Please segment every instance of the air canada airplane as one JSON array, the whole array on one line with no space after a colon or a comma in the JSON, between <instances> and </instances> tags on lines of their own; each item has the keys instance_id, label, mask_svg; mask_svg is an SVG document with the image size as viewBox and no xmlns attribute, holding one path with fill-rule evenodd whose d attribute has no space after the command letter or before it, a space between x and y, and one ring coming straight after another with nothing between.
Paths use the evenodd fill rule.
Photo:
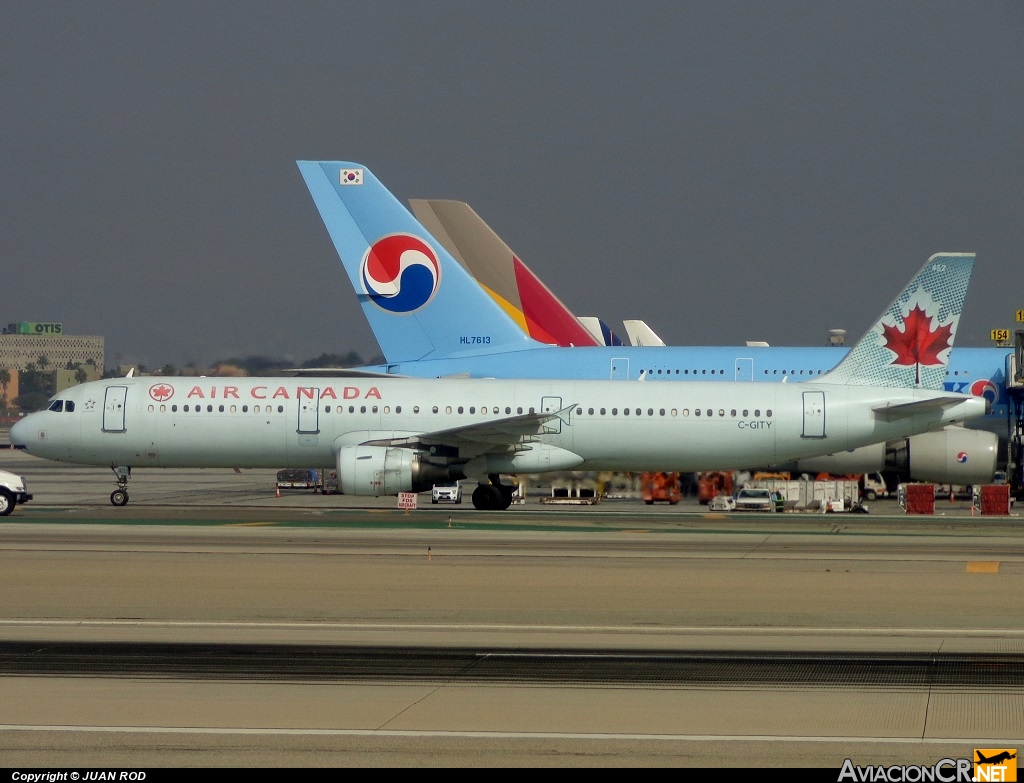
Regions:
<instances>
[{"instance_id":1,"label":"air canada airplane","mask_svg":"<svg viewBox=\"0 0 1024 783\"><path fill-rule=\"evenodd\" d=\"M341 493L373 497L429 489L433 484L458 479L477 479L472 501L479 510L505 509L511 504L513 487L500 482L500 475L569 470L658 471L668 464L687 471L774 464L930 431L985 415L985 400L941 390L974 260L973 254L937 254L928 261L861 340L832 371L812 380L792 383L715 382L682 384L581 380L512 380L502 379L129 377L88 382L57 393L46 410L28 415L11 427L10 440L35 456L72 463L111 466L119 480L110 502L119 506L128 503L127 483L133 467L336 467ZM379 234L369 231L371 246L341 248L342 253L359 252L367 258L365 276L375 281L398 277L397 288L418 283L417 297L437 284L408 274L412 265L431 264L428 247L401 233L386 236L409 248L396 268L378 262L372 254Z\"/></svg>"},{"instance_id":2,"label":"air canada airplane","mask_svg":"<svg viewBox=\"0 0 1024 783\"><path fill-rule=\"evenodd\" d=\"M575 317L522 263L499 237L465 203L437 200L413 201L414 209L443 239L438 239L397 200L367 168L357 163L298 161L299 168L388 363L348 370L351 374L439 377L587 379L666 381L798 381L821 377L847 354L846 347L676 346L557 347L533 338L537 324L551 332ZM860 473L890 470L907 478L962 485L991 482L1000 455L999 438L1008 432L1009 396L1005 390L1010 350L991 348L957 348L943 372L944 389L985 398L991 414L973 423L907 438L900 437L853 450L838 450L777 467L803 472ZM473 255L472 269L498 268L478 285L467 268ZM456 261L447 248L454 248L466 266ZM518 300L508 291L518 285ZM768 467L749 462L744 468Z\"/></svg>"}]
</instances>

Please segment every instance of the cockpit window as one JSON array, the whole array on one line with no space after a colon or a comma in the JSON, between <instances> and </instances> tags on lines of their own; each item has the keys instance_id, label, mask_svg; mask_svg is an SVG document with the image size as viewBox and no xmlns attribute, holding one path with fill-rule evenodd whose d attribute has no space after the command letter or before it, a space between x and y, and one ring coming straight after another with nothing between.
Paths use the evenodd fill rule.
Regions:
<instances>
[{"instance_id":1,"label":"cockpit window","mask_svg":"<svg viewBox=\"0 0 1024 783\"><path fill-rule=\"evenodd\" d=\"M48 410L56 412L62 412L63 410L64 400L55 400L49 406Z\"/></svg>"},{"instance_id":2,"label":"cockpit window","mask_svg":"<svg viewBox=\"0 0 1024 783\"><path fill-rule=\"evenodd\" d=\"M75 408L75 404L72 400L68 400L65 404L65 412L74 412Z\"/></svg>"}]
</instances>

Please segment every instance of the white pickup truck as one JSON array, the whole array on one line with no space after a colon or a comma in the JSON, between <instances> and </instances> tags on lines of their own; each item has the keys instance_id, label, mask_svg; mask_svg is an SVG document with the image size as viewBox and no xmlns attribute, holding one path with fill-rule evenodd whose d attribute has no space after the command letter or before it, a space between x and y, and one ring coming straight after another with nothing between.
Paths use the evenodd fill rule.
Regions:
<instances>
[{"instance_id":1,"label":"white pickup truck","mask_svg":"<svg viewBox=\"0 0 1024 783\"><path fill-rule=\"evenodd\" d=\"M7 516L14 510L15 506L30 501L33 496L27 492L25 478L6 471L0 471L0 516Z\"/></svg>"}]
</instances>

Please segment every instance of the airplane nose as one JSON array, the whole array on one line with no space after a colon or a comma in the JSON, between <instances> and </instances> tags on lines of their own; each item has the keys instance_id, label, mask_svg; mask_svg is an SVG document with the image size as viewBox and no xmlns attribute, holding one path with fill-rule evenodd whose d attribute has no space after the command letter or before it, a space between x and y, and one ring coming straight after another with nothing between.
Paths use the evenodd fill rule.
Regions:
<instances>
[{"instance_id":1,"label":"airplane nose","mask_svg":"<svg viewBox=\"0 0 1024 783\"><path fill-rule=\"evenodd\" d=\"M20 420L13 425L9 432L9 438L12 445L17 448L26 448L29 427L27 417Z\"/></svg>"}]
</instances>

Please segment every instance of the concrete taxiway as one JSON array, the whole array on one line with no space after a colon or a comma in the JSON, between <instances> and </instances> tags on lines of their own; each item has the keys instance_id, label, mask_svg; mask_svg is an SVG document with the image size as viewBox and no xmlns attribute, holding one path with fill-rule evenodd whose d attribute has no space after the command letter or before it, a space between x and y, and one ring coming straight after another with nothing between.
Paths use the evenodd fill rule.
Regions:
<instances>
[{"instance_id":1,"label":"concrete taxiway","mask_svg":"<svg viewBox=\"0 0 1024 783\"><path fill-rule=\"evenodd\" d=\"M162 672L86 676L73 670L17 675L13 659L0 678L0 764L32 766L130 764L145 766L806 766L838 769L846 757L858 764L922 764L971 755L974 749L1024 745L1024 690L974 676L960 684L895 678L900 654L987 655L1003 663L1024 657L1024 526L1018 517L980 518L951 503L935 518L910 518L881 503L865 515L709 515L696 503L674 507L619 501L560 510L532 500L503 514L475 512L469 505L399 511L393 498L370 500L306 494L275 497L272 471L154 471L133 476L129 507L109 506L113 477L107 470L55 465L16 453L0 454L0 467L25 474L36 499L0 522L0 643L37 641L40 651L61 641L111 643L124 654L148 642L252 648L265 644L444 649L603 656L639 651L656 670L658 653L762 657L785 653L868 654L883 662L875 679L744 680L667 682L473 682L459 677L403 679L401 672L371 681L330 677L312 683L282 674L268 680L239 667L219 677Z\"/></svg>"}]
</instances>

